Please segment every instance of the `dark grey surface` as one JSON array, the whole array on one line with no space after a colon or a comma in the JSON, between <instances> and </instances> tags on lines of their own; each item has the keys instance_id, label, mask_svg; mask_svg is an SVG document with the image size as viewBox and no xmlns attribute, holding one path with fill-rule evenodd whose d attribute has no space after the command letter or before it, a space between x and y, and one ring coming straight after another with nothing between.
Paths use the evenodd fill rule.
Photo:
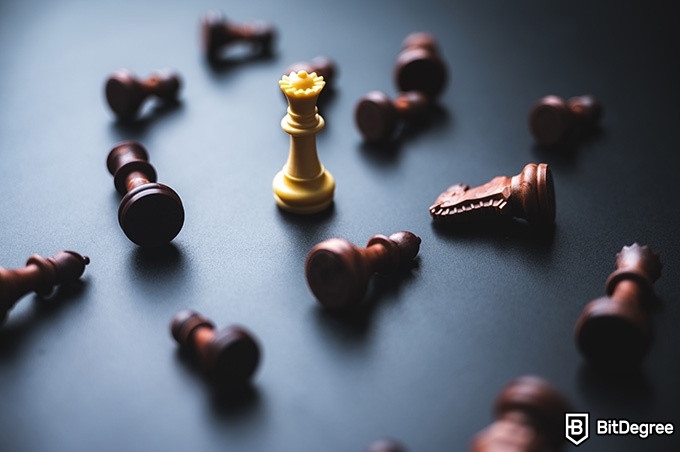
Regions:
<instances>
[{"instance_id":1,"label":"dark grey surface","mask_svg":"<svg viewBox=\"0 0 680 452\"><path fill-rule=\"evenodd\" d=\"M81 286L60 291L49 301L28 296L19 303L0 332L0 449L4 451L156 450L359 451L375 437L397 437L412 451L463 451L470 438L492 421L491 406L496 393L514 376L540 374L562 389L579 411L589 411L592 418L626 418L638 422L672 422L680 429L679 307L677 189L679 135L678 44L676 18L669 9L621 6L619 2L317 2L119 2L97 3L84 1L2 2L0 10L0 266L18 268L32 252L47 255L69 248L92 257ZM602 295L617 251L636 240L659 251L666 266L656 288L664 304L653 316L657 339L636 382L601 380L588 372L573 344L573 325L585 303ZM287 64L325 54L337 60L340 71L335 96L320 108L328 127L317 137L321 160L337 179L336 206L329 215L310 220L280 213L272 200L271 179L285 162L289 140L278 124L286 109L276 82ZM385 153L364 147L354 126L352 113L356 99L373 88L395 94L391 71L402 39L411 31L434 32L453 75L436 122ZM557 196L557 228L547 241L519 222L511 230L445 234L433 228L426 208L452 182L483 183L497 175L514 175L529 161L550 163ZM328 315L316 306L301 271L307 250L323 239L340 235L362 246L371 235L409 229L424 239L416 268L396 281L374 280L368 310L349 318ZM187 222L171 248L160 255L142 251L129 242L117 225L118 196L104 164L108 149L124 138L140 140L148 149L161 181L181 194ZM251 396L237 405L217 401L198 372L178 354L167 327L172 314L184 308L196 309L222 326L239 322L258 334L265 353ZM528 108L547 93L569 96L593 92L605 107L602 134L566 153L552 154L536 149L525 125ZM181 107L157 112L133 128L117 125L103 101L104 77L121 66L143 75L160 68L175 67L184 77ZM235 21L271 20L280 31L275 57L212 70L200 57L197 20L210 8L221 9ZM607 437L588 439L579 450L677 450L678 435L657 441Z\"/></svg>"}]
</instances>

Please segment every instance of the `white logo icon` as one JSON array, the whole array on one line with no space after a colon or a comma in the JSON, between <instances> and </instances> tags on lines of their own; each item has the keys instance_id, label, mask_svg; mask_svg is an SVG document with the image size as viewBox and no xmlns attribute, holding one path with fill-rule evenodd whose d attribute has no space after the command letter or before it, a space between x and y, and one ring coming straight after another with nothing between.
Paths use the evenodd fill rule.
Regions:
<instances>
[{"instance_id":1,"label":"white logo icon","mask_svg":"<svg viewBox=\"0 0 680 452\"><path fill-rule=\"evenodd\" d=\"M589 434L589 413L565 413L565 435L568 440L576 446L578 446L588 438Z\"/></svg>"}]
</instances>

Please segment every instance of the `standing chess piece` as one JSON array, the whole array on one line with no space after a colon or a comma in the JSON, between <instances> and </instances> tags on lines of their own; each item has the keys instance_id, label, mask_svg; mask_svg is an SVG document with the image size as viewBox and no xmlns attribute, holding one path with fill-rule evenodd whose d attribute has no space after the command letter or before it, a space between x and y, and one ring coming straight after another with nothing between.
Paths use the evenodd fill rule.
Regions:
<instances>
[{"instance_id":1,"label":"standing chess piece","mask_svg":"<svg viewBox=\"0 0 680 452\"><path fill-rule=\"evenodd\" d=\"M530 130L537 143L542 146L551 146L564 141L569 135L578 130L595 129L602 115L602 106L592 95L585 95L571 98L567 101L555 95L548 95L539 100L530 110L528 122Z\"/></svg>"},{"instance_id":2,"label":"standing chess piece","mask_svg":"<svg viewBox=\"0 0 680 452\"><path fill-rule=\"evenodd\" d=\"M249 44L253 49L253 54L257 56L262 55L267 55L271 53L273 42L276 37L276 30L274 26L268 23L260 22L245 24L240 24L228 22L223 14L218 11L211 11L206 14L201 21L201 29L202 45L205 53L208 60L213 62L219 59L220 53L226 48L238 43L242 43Z\"/></svg>"},{"instance_id":3,"label":"standing chess piece","mask_svg":"<svg viewBox=\"0 0 680 452\"><path fill-rule=\"evenodd\" d=\"M402 49L398 56L394 70L395 81L399 90L404 92L411 91L420 91L433 100L442 93L446 85L448 77L448 70L440 55L436 39L429 33L420 32L409 34L402 44Z\"/></svg>"},{"instance_id":4,"label":"standing chess piece","mask_svg":"<svg viewBox=\"0 0 680 452\"><path fill-rule=\"evenodd\" d=\"M537 226L545 226L554 224L555 214L555 204L554 185L551 172L547 164L531 164L526 165L521 173L512 177L498 176L482 186L471 188L465 184L457 184L450 187L437 198L435 202L430 208L430 214L436 222L461 223L513 217L522 218Z\"/></svg>"},{"instance_id":5,"label":"standing chess piece","mask_svg":"<svg viewBox=\"0 0 680 452\"><path fill-rule=\"evenodd\" d=\"M412 232L402 231L387 237L383 235L374 235L368 242L365 248L359 248L342 238L333 238L320 243L311 249L306 259L305 268L307 283L320 304L329 309L343 309L357 305L363 299L371 275L376 272L384 274L392 273L413 260L418 253L421 239Z\"/></svg>"},{"instance_id":6,"label":"standing chess piece","mask_svg":"<svg viewBox=\"0 0 680 452\"><path fill-rule=\"evenodd\" d=\"M143 80L139 80L133 73L125 69L120 69L108 77L105 86L105 94L109 106L119 119L127 121L136 118L141 106L147 98L156 97L167 103L176 102L181 85L181 79L176 72L168 71L156 73Z\"/></svg>"},{"instance_id":7,"label":"standing chess piece","mask_svg":"<svg viewBox=\"0 0 680 452\"><path fill-rule=\"evenodd\" d=\"M181 200L176 192L167 186L156 182L157 176L155 169L150 163L147 151L139 142L127 141L118 144L110 152L107 159L107 168L114 177L114 183L118 192L124 196L119 204L118 217L121 227L129 239L138 245L144 247L154 247L169 243L181 230L184 220L184 210Z\"/></svg>"},{"instance_id":8,"label":"standing chess piece","mask_svg":"<svg viewBox=\"0 0 680 452\"><path fill-rule=\"evenodd\" d=\"M0 267L0 326L4 323L8 312L18 301L22 297L32 291L43 297L51 293L55 285L73 282L80 278L90 261L87 256L82 256L72 251L62 251L47 259L38 255L30 255L25 267L14 270L10 270Z\"/></svg>"},{"instance_id":9,"label":"standing chess piece","mask_svg":"<svg viewBox=\"0 0 680 452\"><path fill-rule=\"evenodd\" d=\"M324 82L326 83L325 88L321 95L332 88L337 72L337 66L334 61L326 57L321 56L313 58L310 62L298 62L291 65L285 70L284 74L289 74L292 72L296 73L303 70L309 74L314 73L323 78Z\"/></svg>"},{"instance_id":10,"label":"standing chess piece","mask_svg":"<svg viewBox=\"0 0 680 452\"><path fill-rule=\"evenodd\" d=\"M564 413L571 410L568 402L554 387L540 377L524 376L513 381L504 388L496 399L494 410L497 420L475 437L470 445L470 452L498 452L502 451L525 452L552 452L560 450L565 439L564 432Z\"/></svg>"},{"instance_id":11,"label":"standing chess piece","mask_svg":"<svg viewBox=\"0 0 680 452\"><path fill-rule=\"evenodd\" d=\"M318 114L316 103L319 95L325 84L324 79L314 73L308 74L305 70L283 76L279 84L288 101L288 114L281 120L281 128L290 135L290 144L288 160L282 170L274 177L273 184L274 196L277 204L280 208L290 212L302 214L313 214L324 210L332 204L335 186L334 178L321 164L318 158L316 144L316 135L325 125L324 119Z\"/></svg>"},{"instance_id":12,"label":"standing chess piece","mask_svg":"<svg viewBox=\"0 0 680 452\"><path fill-rule=\"evenodd\" d=\"M260 348L252 333L239 326L230 326L215 332L215 326L210 320L193 311L187 310L180 312L174 316L171 322L171 331L174 339L197 359L208 376L215 381L226 388L233 388L237 389L247 384L257 369L260 359Z\"/></svg>"},{"instance_id":13,"label":"standing chess piece","mask_svg":"<svg viewBox=\"0 0 680 452\"><path fill-rule=\"evenodd\" d=\"M400 121L412 121L426 111L430 103L428 98L423 93L415 91L400 93L394 101L381 91L372 91L360 99L355 108L355 122L365 140L371 143L384 143L390 140L394 136Z\"/></svg>"},{"instance_id":14,"label":"standing chess piece","mask_svg":"<svg viewBox=\"0 0 680 452\"><path fill-rule=\"evenodd\" d=\"M652 284L660 277L662 266L658 253L654 253L648 246L641 246L635 243L630 246L624 246L616 257L616 269L606 280L606 296L593 301L586 306L576 324L575 337L578 348L591 365L603 370L613 372L624 372L634 370L638 367L650 348L652 340L652 328L648 311L655 297Z\"/></svg>"}]
</instances>

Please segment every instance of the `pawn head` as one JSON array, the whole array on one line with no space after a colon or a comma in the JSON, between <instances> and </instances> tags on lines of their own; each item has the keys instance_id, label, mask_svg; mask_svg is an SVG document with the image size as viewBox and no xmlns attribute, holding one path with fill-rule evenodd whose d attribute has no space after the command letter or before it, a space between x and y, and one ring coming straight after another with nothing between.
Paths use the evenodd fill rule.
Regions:
<instances>
[{"instance_id":1,"label":"pawn head","mask_svg":"<svg viewBox=\"0 0 680 452\"><path fill-rule=\"evenodd\" d=\"M563 99L554 95L548 95L539 100L530 111L528 120L530 130L537 143L542 146L551 146L560 142L566 135L572 123L572 115L569 108Z\"/></svg>"},{"instance_id":2,"label":"pawn head","mask_svg":"<svg viewBox=\"0 0 680 452\"><path fill-rule=\"evenodd\" d=\"M372 91L367 94L360 100L355 109L355 122L365 140L371 143L380 143L388 141L394 134L397 125L398 115L396 110L391 100L383 93L379 91Z\"/></svg>"},{"instance_id":3,"label":"pawn head","mask_svg":"<svg viewBox=\"0 0 680 452\"><path fill-rule=\"evenodd\" d=\"M154 247L167 244L180 232L184 221L184 211L182 203L176 192L166 185L155 183L148 183L137 187L128 192L120 202L118 214L120 226L131 241L142 247Z\"/></svg>"},{"instance_id":4,"label":"pawn head","mask_svg":"<svg viewBox=\"0 0 680 452\"><path fill-rule=\"evenodd\" d=\"M358 304L362 299L367 287L368 281L363 268L362 258L356 247L346 240L338 238L333 238L318 244L310 251L306 259L305 270L308 286L320 304L327 308L334 309L342 309Z\"/></svg>"},{"instance_id":5,"label":"pawn head","mask_svg":"<svg viewBox=\"0 0 680 452\"><path fill-rule=\"evenodd\" d=\"M144 90L133 74L129 70L122 69L113 73L107 80L105 87L105 93L107 101L111 109L117 117L123 120L129 120L135 117L145 97Z\"/></svg>"},{"instance_id":6,"label":"pawn head","mask_svg":"<svg viewBox=\"0 0 680 452\"><path fill-rule=\"evenodd\" d=\"M395 82L400 91L418 91L423 93L431 99L437 98L443 91L446 85L448 78L448 70L444 62L436 51L432 51L434 45L421 45L407 48L400 53L397 59L394 71Z\"/></svg>"}]
</instances>

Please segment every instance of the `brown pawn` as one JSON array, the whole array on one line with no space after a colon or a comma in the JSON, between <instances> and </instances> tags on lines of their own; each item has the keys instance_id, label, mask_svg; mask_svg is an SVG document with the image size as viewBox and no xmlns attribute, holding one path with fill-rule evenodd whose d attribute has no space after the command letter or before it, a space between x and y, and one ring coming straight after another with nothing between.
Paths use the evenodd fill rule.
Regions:
<instances>
[{"instance_id":1,"label":"brown pawn","mask_svg":"<svg viewBox=\"0 0 680 452\"><path fill-rule=\"evenodd\" d=\"M308 62L298 62L291 65L285 70L284 74L290 74L292 71L296 73L303 70L309 74L315 73L319 76L323 77L326 83L324 91L322 91L322 95L326 92L328 88L332 88L337 71L337 67L334 61L326 57L319 56Z\"/></svg>"},{"instance_id":2,"label":"brown pawn","mask_svg":"<svg viewBox=\"0 0 680 452\"><path fill-rule=\"evenodd\" d=\"M8 312L20 298L32 291L41 296L48 296L56 285L73 282L80 278L90 261L87 256L82 256L72 251L62 251L47 259L38 255L30 256L24 268L14 270L10 270L0 267L0 326L5 320Z\"/></svg>"},{"instance_id":3,"label":"brown pawn","mask_svg":"<svg viewBox=\"0 0 680 452\"><path fill-rule=\"evenodd\" d=\"M266 55L271 53L273 42L276 37L276 29L271 24L265 23L238 24L229 22L221 12L217 11L211 11L204 16L201 22L201 26L202 46L208 60L215 62L223 49L235 43L244 43L249 44L253 47L255 55Z\"/></svg>"},{"instance_id":4,"label":"brown pawn","mask_svg":"<svg viewBox=\"0 0 680 452\"><path fill-rule=\"evenodd\" d=\"M625 372L634 370L638 367L650 348L653 334L648 310L655 298L653 284L661 275L662 264L658 254L653 252L648 246L641 246L636 243L630 246L625 246L616 257L616 269L606 280L606 296L593 301L586 306L576 324L575 337L579 350L593 366L606 371L615 372Z\"/></svg>"},{"instance_id":5,"label":"brown pawn","mask_svg":"<svg viewBox=\"0 0 680 452\"><path fill-rule=\"evenodd\" d=\"M553 95L548 95L539 100L531 109L529 115L529 127L531 132L539 145L550 146L561 142L574 131L592 129L596 127L602 115L602 106L592 95L585 95L571 98L566 102L560 97Z\"/></svg>"},{"instance_id":6,"label":"brown pawn","mask_svg":"<svg viewBox=\"0 0 680 452\"><path fill-rule=\"evenodd\" d=\"M448 69L440 56L436 40L430 33L419 32L408 35L402 45L402 49L398 56L394 70L395 83L400 91L418 91L422 92L431 99L435 99L444 91L448 78Z\"/></svg>"},{"instance_id":7,"label":"brown pawn","mask_svg":"<svg viewBox=\"0 0 680 452\"><path fill-rule=\"evenodd\" d=\"M544 163L537 164L531 163L525 166L520 174L511 177L499 176L480 186L471 188L466 184L455 184L439 195L429 210L432 217L437 222L454 224L495 220L511 217L522 218L536 226L543 227L553 225L555 217L555 198L553 177L548 165Z\"/></svg>"},{"instance_id":8,"label":"brown pawn","mask_svg":"<svg viewBox=\"0 0 680 452\"><path fill-rule=\"evenodd\" d=\"M494 412L497 420L474 438L470 445L470 452L497 452L502 451L525 452L548 452L560 450L565 439L564 430L564 414L572 409L566 399L551 385L543 379L532 376L524 376L513 381L504 388L496 398Z\"/></svg>"},{"instance_id":9,"label":"brown pawn","mask_svg":"<svg viewBox=\"0 0 680 452\"><path fill-rule=\"evenodd\" d=\"M355 122L365 140L371 143L385 143L393 137L401 120L412 121L426 111L430 104L427 97L420 92L415 91L400 93L393 102L385 93L373 90L360 99L355 109Z\"/></svg>"},{"instance_id":10,"label":"brown pawn","mask_svg":"<svg viewBox=\"0 0 680 452\"><path fill-rule=\"evenodd\" d=\"M171 331L174 338L180 345L192 353L200 363L207 375L217 383L229 388L236 388L241 387L248 383L258 366L260 359L260 348L252 333L239 326L230 326L215 332L215 326L210 320L191 310L187 310L176 313L171 322Z\"/></svg>"},{"instance_id":11,"label":"brown pawn","mask_svg":"<svg viewBox=\"0 0 680 452\"><path fill-rule=\"evenodd\" d=\"M130 120L136 117L142 105L146 99L154 96L166 102L176 102L182 84L179 75L174 72L168 72L156 73L143 80L139 80L133 73L125 69L120 69L108 77L105 86L105 93L108 104L117 117L122 120Z\"/></svg>"},{"instance_id":12,"label":"brown pawn","mask_svg":"<svg viewBox=\"0 0 680 452\"><path fill-rule=\"evenodd\" d=\"M308 254L305 265L307 283L320 304L327 308L336 309L347 308L356 305L362 300L367 288L369 279L374 272L391 273L413 260L418 253L421 239L411 232L403 231L387 237L383 235L374 235L368 242L365 248L359 248L342 238L333 238L317 244Z\"/></svg>"},{"instance_id":13,"label":"brown pawn","mask_svg":"<svg viewBox=\"0 0 680 452\"><path fill-rule=\"evenodd\" d=\"M366 449L365 452L406 452L406 449L399 443L391 439L381 439L371 443Z\"/></svg>"},{"instance_id":14,"label":"brown pawn","mask_svg":"<svg viewBox=\"0 0 680 452\"><path fill-rule=\"evenodd\" d=\"M166 185L156 183L157 177L155 169L150 163L147 151L139 142L127 141L118 144L110 152L107 159L107 168L114 177L114 183L118 192L124 196L120 203L118 213L119 224L129 239L138 245L144 247L152 247L167 244L180 232L184 221L184 210L181 200L176 192Z\"/></svg>"}]
</instances>

